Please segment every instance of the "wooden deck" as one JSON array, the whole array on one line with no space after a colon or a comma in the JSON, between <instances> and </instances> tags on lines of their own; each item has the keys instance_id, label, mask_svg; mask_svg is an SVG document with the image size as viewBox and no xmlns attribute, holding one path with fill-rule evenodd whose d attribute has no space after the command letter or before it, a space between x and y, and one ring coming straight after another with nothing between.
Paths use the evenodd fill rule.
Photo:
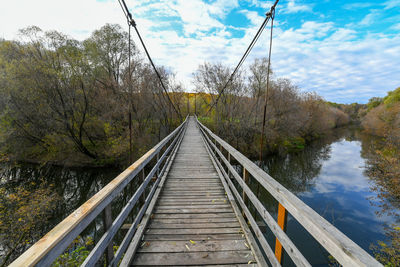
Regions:
<instances>
[{"instance_id":1,"label":"wooden deck","mask_svg":"<svg viewBox=\"0 0 400 267\"><path fill-rule=\"evenodd\" d=\"M279 206L278 216L289 213L331 255L343 266L382 266L379 262L261 169L254 163L194 118L188 118L167 136L61 222L13 262L10 266L51 266L56 258L64 252L85 228L102 215L104 222L104 232L81 266L94 266L103 265L104 256L108 266L252 266L256 265L279 267L283 250L296 266L310 267L311 265L285 232L284 222L274 219L248 185L249 178L257 182L274 197ZM250 202L276 239L274 252L245 202ZM123 207L116 207L112 201L133 182L141 184ZM129 229L122 227L135 206L140 208L133 221L129 221ZM121 242L114 244L115 238L120 229L125 236ZM242 176L232 164L231 160L242 166ZM113 208L120 212L116 218L112 217ZM116 253L113 249L115 244L119 244ZM247 221L243 218L242 213L246 215ZM145 201L138 203L145 197Z\"/></svg>"},{"instance_id":2,"label":"wooden deck","mask_svg":"<svg viewBox=\"0 0 400 267\"><path fill-rule=\"evenodd\" d=\"M242 228L238 218L233 209L227 197L219 176L207 151L199 130L194 119L190 119L186 132L167 177L144 235L143 240L130 265L137 266L180 266L212 265L249 266L256 265L255 258L245 234L249 231Z\"/></svg>"}]
</instances>

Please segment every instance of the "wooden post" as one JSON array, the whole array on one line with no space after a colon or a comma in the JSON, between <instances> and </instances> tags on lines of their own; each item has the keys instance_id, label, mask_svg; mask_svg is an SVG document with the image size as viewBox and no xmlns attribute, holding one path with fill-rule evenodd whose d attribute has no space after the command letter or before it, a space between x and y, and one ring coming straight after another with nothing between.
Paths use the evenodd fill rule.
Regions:
<instances>
[{"instance_id":1,"label":"wooden post","mask_svg":"<svg viewBox=\"0 0 400 267\"><path fill-rule=\"evenodd\" d=\"M195 111L194 112L197 117L197 101L196 100L197 96L195 92L194 96L195 94L195 102L194 100L195 104Z\"/></svg>"},{"instance_id":2,"label":"wooden post","mask_svg":"<svg viewBox=\"0 0 400 267\"><path fill-rule=\"evenodd\" d=\"M105 207L103 215L104 231L105 232L110 228L113 222L112 217L111 203ZM107 267L111 262L114 257L113 244L112 239L111 241L107 248L105 252L106 262Z\"/></svg>"},{"instance_id":3,"label":"wooden post","mask_svg":"<svg viewBox=\"0 0 400 267\"><path fill-rule=\"evenodd\" d=\"M133 160L133 154L132 137L132 116L130 111L129 114L129 163L128 165L132 164Z\"/></svg>"},{"instance_id":4,"label":"wooden post","mask_svg":"<svg viewBox=\"0 0 400 267\"><path fill-rule=\"evenodd\" d=\"M157 180L159 178L160 170L160 166L157 168L156 177L157 175ZM157 153L157 164L159 160L159 153Z\"/></svg>"},{"instance_id":5,"label":"wooden post","mask_svg":"<svg viewBox=\"0 0 400 267\"><path fill-rule=\"evenodd\" d=\"M228 155L227 159L230 166L231 160L231 155L228 150ZM228 177L230 180L231 178L231 174L230 169L231 168L227 167L228 171L227 169Z\"/></svg>"},{"instance_id":6,"label":"wooden post","mask_svg":"<svg viewBox=\"0 0 400 267\"><path fill-rule=\"evenodd\" d=\"M243 179L245 184L248 185L249 179L249 173L243 166ZM246 194L245 193L244 188L243 191L242 197L243 201L247 207L248 202L248 198ZM246 219L246 217L244 213L243 211L243 215Z\"/></svg>"},{"instance_id":7,"label":"wooden post","mask_svg":"<svg viewBox=\"0 0 400 267\"><path fill-rule=\"evenodd\" d=\"M145 203L146 197L146 190L144 190L142 194L141 199L142 203ZM146 177L144 169L144 167L141 172L142 173L141 177L142 175L141 180L141 184L143 183Z\"/></svg>"},{"instance_id":8,"label":"wooden post","mask_svg":"<svg viewBox=\"0 0 400 267\"><path fill-rule=\"evenodd\" d=\"M287 216L287 212L284 206L279 203L278 210L278 216L277 221L282 230L286 232ZM275 249L275 255L278 261L282 264L283 258L283 249L281 244L278 239L279 238L276 238Z\"/></svg>"}]
</instances>

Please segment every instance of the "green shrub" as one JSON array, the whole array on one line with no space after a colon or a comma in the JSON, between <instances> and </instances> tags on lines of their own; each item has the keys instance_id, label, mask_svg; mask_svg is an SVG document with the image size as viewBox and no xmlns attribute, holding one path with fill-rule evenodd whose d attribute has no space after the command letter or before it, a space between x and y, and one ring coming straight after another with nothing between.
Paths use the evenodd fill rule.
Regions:
<instances>
[{"instance_id":1,"label":"green shrub","mask_svg":"<svg viewBox=\"0 0 400 267\"><path fill-rule=\"evenodd\" d=\"M395 103L400 102L400 87L392 91L388 92L388 94L383 100L384 104L388 107L390 107Z\"/></svg>"}]
</instances>

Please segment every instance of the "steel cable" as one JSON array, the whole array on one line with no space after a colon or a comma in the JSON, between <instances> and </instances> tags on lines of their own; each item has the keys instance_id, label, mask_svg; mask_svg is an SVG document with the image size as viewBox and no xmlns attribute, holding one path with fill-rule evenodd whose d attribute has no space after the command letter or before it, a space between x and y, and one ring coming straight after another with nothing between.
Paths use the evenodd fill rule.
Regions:
<instances>
[{"instance_id":1,"label":"steel cable","mask_svg":"<svg viewBox=\"0 0 400 267\"><path fill-rule=\"evenodd\" d=\"M128 21L129 26L132 26L135 30L142 45L145 51L146 55L152 66L157 76L165 94L169 102L180 119L182 119L182 117L180 113L177 108L176 108L169 95L166 87L159 72L158 71L152 59L144 42L137 28L136 23L132 17L132 15L128 9L128 8L124 0L118 0ZM122 1L122 5L121 6L121 1Z\"/></svg>"},{"instance_id":2,"label":"steel cable","mask_svg":"<svg viewBox=\"0 0 400 267\"><path fill-rule=\"evenodd\" d=\"M280 0L276 0L274 4L271 6L270 10L267 14L266 12L266 17L256 34L253 38L250 44L247 48L244 54L227 81L218 95L216 101L212 104L210 108L207 112L206 115L210 114L209 113L215 106L218 102L222 94L232 80L236 73L242 65L245 60L258 40L266 26L269 20L275 13L275 8L279 1Z\"/></svg>"}]
</instances>

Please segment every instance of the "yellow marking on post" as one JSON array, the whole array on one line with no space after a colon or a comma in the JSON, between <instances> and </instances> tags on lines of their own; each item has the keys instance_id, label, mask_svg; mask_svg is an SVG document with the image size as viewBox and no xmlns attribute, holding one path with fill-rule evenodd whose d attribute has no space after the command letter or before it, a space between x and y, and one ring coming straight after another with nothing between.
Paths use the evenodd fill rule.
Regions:
<instances>
[{"instance_id":1,"label":"yellow marking on post","mask_svg":"<svg viewBox=\"0 0 400 267\"><path fill-rule=\"evenodd\" d=\"M278 224L284 232L286 230L287 214L287 212L284 206L279 203L278 210L278 215L277 222ZM275 255L278 261L278 262L282 264L283 254L283 249L281 244L278 239L279 238L276 238L275 249Z\"/></svg>"}]
</instances>

